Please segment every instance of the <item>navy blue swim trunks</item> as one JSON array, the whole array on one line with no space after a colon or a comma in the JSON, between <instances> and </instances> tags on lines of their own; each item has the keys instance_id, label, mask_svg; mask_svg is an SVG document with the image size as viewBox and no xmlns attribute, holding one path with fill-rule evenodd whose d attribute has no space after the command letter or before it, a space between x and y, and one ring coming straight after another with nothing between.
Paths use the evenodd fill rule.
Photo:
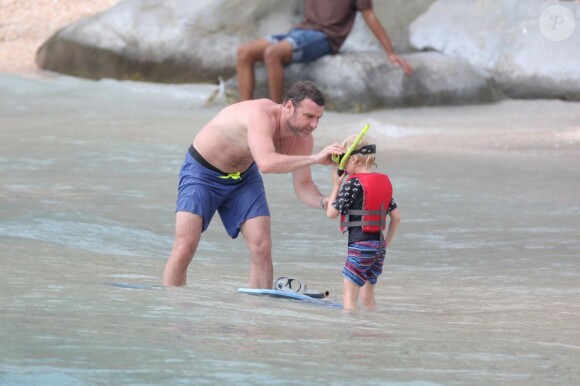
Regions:
<instances>
[{"instance_id":1,"label":"navy blue swim trunks","mask_svg":"<svg viewBox=\"0 0 580 386\"><path fill-rule=\"evenodd\" d=\"M246 220L260 216L270 216L263 181L255 162L245 172L228 174L220 171L204 160L192 145L186 155L180 173L176 211L183 211L195 213L203 217L203 232L207 229L213 216L217 210L228 234L231 238L236 238L240 231L240 227Z\"/></svg>"}]
</instances>

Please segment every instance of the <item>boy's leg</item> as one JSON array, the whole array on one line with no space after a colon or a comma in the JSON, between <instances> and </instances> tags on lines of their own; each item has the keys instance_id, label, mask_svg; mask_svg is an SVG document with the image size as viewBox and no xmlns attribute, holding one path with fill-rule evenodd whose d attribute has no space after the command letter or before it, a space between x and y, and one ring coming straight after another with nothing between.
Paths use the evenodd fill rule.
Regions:
<instances>
[{"instance_id":1,"label":"boy's leg","mask_svg":"<svg viewBox=\"0 0 580 386\"><path fill-rule=\"evenodd\" d=\"M343 284L343 306L345 310L352 310L357 308L357 302L359 294L360 287L348 279L344 277Z\"/></svg>"},{"instance_id":2,"label":"boy's leg","mask_svg":"<svg viewBox=\"0 0 580 386\"><path fill-rule=\"evenodd\" d=\"M375 285L367 281L360 291L361 300L363 305L366 309L374 309L376 305L374 293L375 291Z\"/></svg>"}]
</instances>

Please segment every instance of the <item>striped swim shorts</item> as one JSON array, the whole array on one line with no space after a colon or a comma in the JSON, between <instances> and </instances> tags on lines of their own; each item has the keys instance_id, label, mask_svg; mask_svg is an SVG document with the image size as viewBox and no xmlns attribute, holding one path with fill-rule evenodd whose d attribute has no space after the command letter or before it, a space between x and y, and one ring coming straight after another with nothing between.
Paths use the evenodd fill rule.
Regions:
<instances>
[{"instance_id":1,"label":"striped swim shorts","mask_svg":"<svg viewBox=\"0 0 580 386\"><path fill-rule=\"evenodd\" d=\"M342 272L343 276L361 288L368 280L372 284L376 284L378 276L382 274L382 269L385 256L385 249L383 248L380 255L377 256L379 245L379 241L360 241L349 244L348 249L348 255Z\"/></svg>"}]
</instances>

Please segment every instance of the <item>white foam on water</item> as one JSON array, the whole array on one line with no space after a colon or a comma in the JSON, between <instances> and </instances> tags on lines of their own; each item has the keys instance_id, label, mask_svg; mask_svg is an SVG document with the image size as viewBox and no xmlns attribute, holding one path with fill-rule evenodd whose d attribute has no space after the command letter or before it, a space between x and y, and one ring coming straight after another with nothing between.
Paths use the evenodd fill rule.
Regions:
<instances>
[{"instance_id":1,"label":"white foam on water","mask_svg":"<svg viewBox=\"0 0 580 386\"><path fill-rule=\"evenodd\" d=\"M376 119L368 119L367 121L372 129L367 133L372 136L379 138L383 137L395 139L417 136L423 135L428 133L431 134L436 134L442 130L435 128L424 129L413 127L408 127L400 125L385 123L380 121Z\"/></svg>"},{"instance_id":2,"label":"white foam on water","mask_svg":"<svg viewBox=\"0 0 580 386\"><path fill-rule=\"evenodd\" d=\"M93 221L102 223L88 223L75 221L40 218L34 218L27 221L7 221L0 225L0 236L31 239L88 251L109 254L130 256L155 257L166 253L167 246L172 244L172 239L146 230L128 228L110 221L103 221L93 217Z\"/></svg>"}]
</instances>

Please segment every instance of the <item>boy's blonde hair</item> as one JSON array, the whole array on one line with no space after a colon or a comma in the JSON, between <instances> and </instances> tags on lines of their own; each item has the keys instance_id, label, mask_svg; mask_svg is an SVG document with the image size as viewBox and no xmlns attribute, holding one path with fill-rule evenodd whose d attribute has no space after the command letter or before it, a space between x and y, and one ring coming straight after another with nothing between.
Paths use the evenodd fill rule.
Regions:
<instances>
[{"instance_id":1,"label":"boy's blonde hair","mask_svg":"<svg viewBox=\"0 0 580 386\"><path fill-rule=\"evenodd\" d=\"M364 164L368 168L377 167L375 154L374 153L370 154L358 154L352 155L348 158L352 159L355 164ZM364 135L354 150L358 150L363 147L369 145L375 144L376 146L374 139L370 136ZM350 147L355 140L359 134L355 134L350 136L343 141L342 145L346 150Z\"/></svg>"}]
</instances>

